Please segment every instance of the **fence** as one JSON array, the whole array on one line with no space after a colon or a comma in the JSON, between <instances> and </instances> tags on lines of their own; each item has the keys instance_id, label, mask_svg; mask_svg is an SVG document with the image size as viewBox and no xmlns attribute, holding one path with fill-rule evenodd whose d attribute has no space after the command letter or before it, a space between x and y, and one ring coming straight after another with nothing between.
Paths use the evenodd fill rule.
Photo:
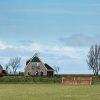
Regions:
<instances>
[{"instance_id":1,"label":"fence","mask_svg":"<svg viewBox=\"0 0 100 100\"><path fill-rule=\"evenodd\" d=\"M69 85L91 85L92 83L92 77L62 77L62 84Z\"/></svg>"}]
</instances>

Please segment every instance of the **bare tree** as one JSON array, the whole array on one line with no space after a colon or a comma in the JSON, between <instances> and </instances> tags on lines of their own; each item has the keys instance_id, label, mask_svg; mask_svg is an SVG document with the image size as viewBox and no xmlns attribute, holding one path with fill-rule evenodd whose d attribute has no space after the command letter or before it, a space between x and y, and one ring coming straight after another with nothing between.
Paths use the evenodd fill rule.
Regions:
<instances>
[{"instance_id":1,"label":"bare tree","mask_svg":"<svg viewBox=\"0 0 100 100\"><path fill-rule=\"evenodd\" d=\"M54 69L57 75L58 75L58 73L60 69L61 68L57 66L55 67L54 68Z\"/></svg>"},{"instance_id":2,"label":"bare tree","mask_svg":"<svg viewBox=\"0 0 100 100\"><path fill-rule=\"evenodd\" d=\"M14 57L16 58L11 58L9 61L7 66L10 66L11 67L14 74L15 74L17 70L21 65L20 64L21 58L19 57Z\"/></svg>"},{"instance_id":3,"label":"bare tree","mask_svg":"<svg viewBox=\"0 0 100 100\"><path fill-rule=\"evenodd\" d=\"M87 63L89 67L90 70L93 70L94 75L98 75L98 74L100 70L100 46L96 45L95 46L91 46L88 56Z\"/></svg>"},{"instance_id":4,"label":"bare tree","mask_svg":"<svg viewBox=\"0 0 100 100\"><path fill-rule=\"evenodd\" d=\"M9 65L7 64L6 63L5 68L5 69L8 74Z\"/></svg>"}]
</instances>

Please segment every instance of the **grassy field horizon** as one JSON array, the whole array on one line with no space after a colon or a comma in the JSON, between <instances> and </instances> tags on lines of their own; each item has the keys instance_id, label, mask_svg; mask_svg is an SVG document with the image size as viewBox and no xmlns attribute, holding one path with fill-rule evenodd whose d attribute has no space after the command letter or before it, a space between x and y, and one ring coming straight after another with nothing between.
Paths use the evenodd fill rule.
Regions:
<instances>
[{"instance_id":1,"label":"grassy field horizon","mask_svg":"<svg viewBox=\"0 0 100 100\"><path fill-rule=\"evenodd\" d=\"M80 86L68 86L60 84L0 84L0 100L100 100L100 85L94 85L88 86L90 85Z\"/></svg>"}]
</instances>

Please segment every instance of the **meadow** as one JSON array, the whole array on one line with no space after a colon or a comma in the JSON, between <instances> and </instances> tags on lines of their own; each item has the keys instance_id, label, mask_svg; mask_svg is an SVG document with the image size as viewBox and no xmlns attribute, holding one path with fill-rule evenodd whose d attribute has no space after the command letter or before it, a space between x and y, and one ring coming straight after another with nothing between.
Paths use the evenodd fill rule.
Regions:
<instances>
[{"instance_id":1,"label":"meadow","mask_svg":"<svg viewBox=\"0 0 100 100\"><path fill-rule=\"evenodd\" d=\"M0 84L0 100L100 100L100 85L95 85L87 86L89 85L83 86L67 86L60 84Z\"/></svg>"}]
</instances>

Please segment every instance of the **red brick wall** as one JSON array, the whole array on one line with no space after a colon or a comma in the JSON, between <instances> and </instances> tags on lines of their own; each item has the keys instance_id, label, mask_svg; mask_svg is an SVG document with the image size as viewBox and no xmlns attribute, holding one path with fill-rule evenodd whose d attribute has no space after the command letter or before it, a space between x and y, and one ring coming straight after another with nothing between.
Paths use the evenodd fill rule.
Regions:
<instances>
[{"instance_id":1,"label":"red brick wall","mask_svg":"<svg viewBox=\"0 0 100 100\"><path fill-rule=\"evenodd\" d=\"M92 81L92 77L62 77L62 83L66 85L91 85Z\"/></svg>"}]
</instances>

